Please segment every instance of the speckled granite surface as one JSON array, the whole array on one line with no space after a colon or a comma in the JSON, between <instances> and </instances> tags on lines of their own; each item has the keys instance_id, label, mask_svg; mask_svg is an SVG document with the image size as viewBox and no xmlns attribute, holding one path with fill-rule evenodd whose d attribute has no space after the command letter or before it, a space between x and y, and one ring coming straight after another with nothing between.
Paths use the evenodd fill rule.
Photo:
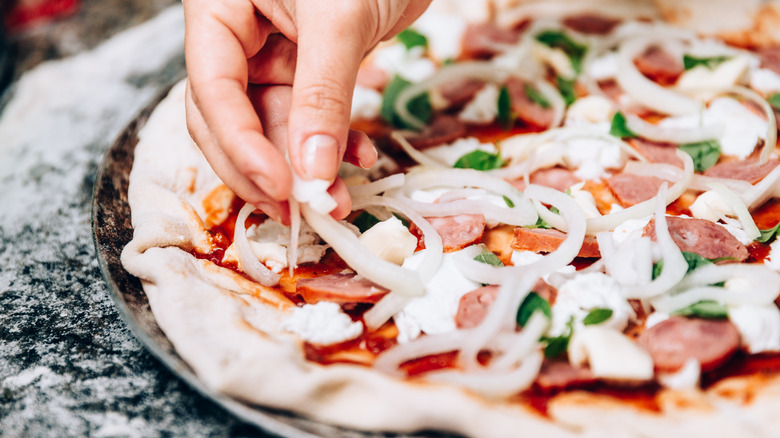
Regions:
<instances>
[{"instance_id":1,"label":"speckled granite surface","mask_svg":"<svg viewBox=\"0 0 780 438\"><path fill-rule=\"evenodd\" d=\"M0 436L262 436L262 432L240 422L221 408L200 396L171 374L136 342L116 311L100 275L90 230L90 201L96 171L103 154L120 131L148 101L183 72L181 7L175 6L140 27L122 33L94 49L60 61L43 63L18 80L0 115Z\"/></svg>"}]
</instances>

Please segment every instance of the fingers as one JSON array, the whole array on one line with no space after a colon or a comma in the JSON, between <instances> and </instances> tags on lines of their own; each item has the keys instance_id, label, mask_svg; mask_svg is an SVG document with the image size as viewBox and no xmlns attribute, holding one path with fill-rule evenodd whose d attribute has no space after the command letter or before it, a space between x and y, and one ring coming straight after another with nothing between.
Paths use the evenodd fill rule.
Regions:
<instances>
[{"instance_id":1,"label":"fingers","mask_svg":"<svg viewBox=\"0 0 780 438\"><path fill-rule=\"evenodd\" d=\"M267 39L266 43L260 51L248 60L249 78L249 83L272 85L277 84L292 85L295 70L297 55L297 45L292 42L284 36L280 34L271 34Z\"/></svg>"},{"instance_id":2,"label":"fingers","mask_svg":"<svg viewBox=\"0 0 780 438\"><path fill-rule=\"evenodd\" d=\"M368 137L364 132L355 130L350 130L348 136L346 150L343 159L350 164L367 169L373 166L376 162L378 157L376 148Z\"/></svg>"},{"instance_id":3,"label":"fingers","mask_svg":"<svg viewBox=\"0 0 780 438\"><path fill-rule=\"evenodd\" d=\"M185 38L185 51L191 89L190 96L204 122L210 129L215 145L209 151L211 159L217 159L217 149L238 173L256 185L272 198L278 200L287 199L290 194L292 178L284 157L263 134L263 128L246 93L248 70L247 58L258 52L265 42L271 29L266 20L256 18L254 6L250 2L242 0L205 1L201 0L187 0L185 4L185 17L187 24ZM220 167L226 173L228 166L223 163ZM235 174L227 178L236 181Z\"/></svg>"},{"instance_id":4,"label":"fingers","mask_svg":"<svg viewBox=\"0 0 780 438\"><path fill-rule=\"evenodd\" d=\"M351 212L351 199L346 185L340 178L336 178L333 184L329 187L328 191L337 203L337 207L329 214L334 218L338 220L346 218Z\"/></svg>"}]
</instances>

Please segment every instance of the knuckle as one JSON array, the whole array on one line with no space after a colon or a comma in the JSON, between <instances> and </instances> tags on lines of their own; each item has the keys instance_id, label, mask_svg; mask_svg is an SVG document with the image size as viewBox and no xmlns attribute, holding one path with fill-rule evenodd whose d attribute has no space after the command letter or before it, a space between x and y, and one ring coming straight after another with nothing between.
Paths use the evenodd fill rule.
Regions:
<instances>
[{"instance_id":1,"label":"knuckle","mask_svg":"<svg viewBox=\"0 0 780 438\"><path fill-rule=\"evenodd\" d=\"M348 99L349 94L343 85L335 80L322 77L311 84L299 90L299 94L298 107L307 108L318 112L342 116L349 113L351 103Z\"/></svg>"}]
</instances>

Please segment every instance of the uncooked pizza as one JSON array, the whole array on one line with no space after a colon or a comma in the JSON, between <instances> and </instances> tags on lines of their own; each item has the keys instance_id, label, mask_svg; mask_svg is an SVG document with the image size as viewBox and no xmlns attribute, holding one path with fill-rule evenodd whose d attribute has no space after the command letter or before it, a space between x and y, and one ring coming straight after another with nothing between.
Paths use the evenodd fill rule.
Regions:
<instances>
[{"instance_id":1,"label":"uncooked pizza","mask_svg":"<svg viewBox=\"0 0 780 438\"><path fill-rule=\"evenodd\" d=\"M365 131L381 152L377 165L367 171L344 163L339 174L349 187L354 212L341 222L328 215L336 203L327 194L328 181L296 181L290 226L282 225L240 199L220 182L186 132L181 83L157 108L140 135L128 195L135 234L122 256L126 270L141 279L157 322L206 386L249 403L291 411L320 421L361 430L400 432L435 430L474 436L655 437L692 436L778 436L780 404L780 169L776 147L780 106L780 43L765 22L778 14L773 4L631 2L538 3L437 1L414 25L375 49L363 62L352 103L353 128Z\"/></svg>"}]
</instances>

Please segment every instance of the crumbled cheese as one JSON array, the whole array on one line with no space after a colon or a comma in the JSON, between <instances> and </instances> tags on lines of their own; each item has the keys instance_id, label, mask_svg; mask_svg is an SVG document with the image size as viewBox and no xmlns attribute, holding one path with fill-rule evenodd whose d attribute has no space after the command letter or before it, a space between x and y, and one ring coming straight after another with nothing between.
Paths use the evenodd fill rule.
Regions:
<instances>
[{"instance_id":1,"label":"crumbled cheese","mask_svg":"<svg viewBox=\"0 0 780 438\"><path fill-rule=\"evenodd\" d=\"M398 75L411 82L419 82L431 76L435 73L436 67L434 63L425 56L425 47L418 46L408 49L402 43L397 43L379 49L374 52L374 64L385 72L390 76Z\"/></svg>"},{"instance_id":2,"label":"crumbled cheese","mask_svg":"<svg viewBox=\"0 0 780 438\"><path fill-rule=\"evenodd\" d=\"M721 218L725 216L734 216L735 214L733 210L717 192L710 190L699 195L689 208L694 218L703 219L716 222Z\"/></svg>"},{"instance_id":3,"label":"crumbled cheese","mask_svg":"<svg viewBox=\"0 0 780 438\"><path fill-rule=\"evenodd\" d=\"M533 251L523 250L513 250L510 258L512 265L518 266L527 265L534 263L546 256ZM570 265L566 265L559 268L553 273L566 276L571 276L576 272L576 268ZM542 277L546 282L552 274L548 274Z\"/></svg>"},{"instance_id":4,"label":"crumbled cheese","mask_svg":"<svg viewBox=\"0 0 780 438\"><path fill-rule=\"evenodd\" d=\"M378 118L381 110L382 96L379 92L373 89L357 85L354 90L352 99L352 103L350 119L353 121L356 120L372 120Z\"/></svg>"},{"instance_id":5,"label":"crumbled cheese","mask_svg":"<svg viewBox=\"0 0 780 438\"><path fill-rule=\"evenodd\" d=\"M539 61L550 66L557 74L559 76L565 79L571 79L575 77L576 73L572 65L571 60L567 54L560 48L554 48L538 42L534 42L532 48L532 53Z\"/></svg>"},{"instance_id":6,"label":"crumbled cheese","mask_svg":"<svg viewBox=\"0 0 780 438\"><path fill-rule=\"evenodd\" d=\"M460 158L469 153L479 150L493 154L497 154L497 149L493 143L482 143L477 138L471 137L457 139L452 143L425 149L423 153L451 168Z\"/></svg>"},{"instance_id":7,"label":"crumbled cheese","mask_svg":"<svg viewBox=\"0 0 780 438\"><path fill-rule=\"evenodd\" d=\"M780 351L780 310L773 304L764 306L743 305L729 309L729 318L735 325L740 333L742 341L742 346L746 348L749 353L754 354L764 352L770 352Z\"/></svg>"},{"instance_id":8,"label":"crumbled cheese","mask_svg":"<svg viewBox=\"0 0 780 438\"><path fill-rule=\"evenodd\" d=\"M658 373L657 378L660 384L665 388L681 390L682 389L693 389L698 388L701 374L701 367L699 362L693 358L689 358L679 370L675 372L663 373Z\"/></svg>"},{"instance_id":9,"label":"crumbled cheese","mask_svg":"<svg viewBox=\"0 0 780 438\"><path fill-rule=\"evenodd\" d=\"M575 330L582 325L582 321L589 311L598 308L609 308L613 312L610 318L600 325L622 331L627 326L629 319L634 319L635 315L631 306L621 293L620 285L611 277L599 272L590 272L575 275L559 287L555 303L552 309L552 324L549 332L551 336L558 336L565 332L567 323L574 316Z\"/></svg>"},{"instance_id":10,"label":"crumbled cheese","mask_svg":"<svg viewBox=\"0 0 780 438\"><path fill-rule=\"evenodd\" d=\"M567 141L563 159L567 167L576 169L573 173L583 180L597 180L604 176L607 169L619 169L623 167L627 159L626 153L622 149L617 143L595 138L574 138Z\"/></svg>"},{"instance_id":11,"label":"crumbled cheese","mask_svg":"<svg viewBox=\"0 0 780 438\"><path fill-rule=\"evenodd\" d=\"M570 362L575 366L581 366L588 363L593 375L598 378L617 380L650 380L654 375L653 370L654 366L653 361L649 353L640 347L620 331L601 325L583 327L575 331L570 341L568 352Z\"/></svg>"},{"instance_id":12,"label":"crumbled cheese","mask_svg":"<svg viewBox=\"0 0 780 438\"><path fill-rule=\"evenodd\" d=\"M677 81L676 85L680 90L692 92L719 90L725 89L740 83L746 75L749 69L750 63L750 58L746 56L736 56L711 69L706 66L700 65L684 72Z\"/></svg>"},{"instance_id":13,"label":"crumbled cheese","mask_svg":"<svg viewBox=\"0 0 780 438\"><path fill-rule=\"evenodd\" d=\"M418 337L421 333L432 334L446 333L456 329L454 318L457 312L460 298L466 293L480 287L481 285L463 276L453 260L457 252L443 254L442 262L438 270L425 286L426 295L414 298L393 318L399 331L398 342L405 343ZM401 266L413 270L417 269L422 261L426 250L422 250L407 258Z\"/></svg>"},{"instance_id":14,"label":"crumbled cheese","mask_svg":"<svg viewBox=\"0 0 780 438\"><path fill-rule=\"evenodd\" d=\"M612 235L617 246L628 240L642 236L645 228L649 223L653 216L649 216L641 219L630 219L625 221L616 227L613 232Z\"/></svg>"},{"instance_id":15,"label":"crumbled cheese","mask_svg":"<svg viewBox=\"0 0 780 438\"><path fill-rule=\"evenodd\" d=\"M780 92L780 75L769 69L759 68L761 69L755 69L751 71L749 81L750 88L766 95Z\"/></svg>"},{"instance_id":16,"label":"crumbled cheese","mask_svg":"<svg viewBox=\"0 0 780 438\"><path fill-rule=\"evenodd\" d=\"M305 341L316 344L329 345L353 339L361 335L363 331L363 324L359 322L353 322L349 316L343 312L338 304L324 301L314 304L306 304L293 310L292 314L281 323L282 329L298 334Z\"/></svg>"},{"instance_id":17,"label":"crumbled cheese","mask_svg":"<svg viewBox=\"0 0 780 438\"><path fill-rule=\"evenodd\" d=\"M494 84L488 84L477 92L473 99L465 105L463 109L457 116L460 121L473 124L481 125L490 124L496 119L498 112L498 106L497 102L500 91L498 87Z\"/></svg>"},{"instance_id":18,"label":"crumbled cheese","mask_svg":"<svg viewBox=\"0 0 780 438\"><path fill-rule=\"evenodd\" d=\"M405 259L413 254L417 245L417 238L403 224L398 218L392 216L388 219L376 224L361 235L359 238L360 243L365 247L373 254L384 260L400 265Z\"/></svg>"},{"instance_id":19,"label":"crumbled cheese","mask_svg":"<svg viewBox=\"0 0 780 438\"><path fill-rule=\"evenodd\" d=\"M613 78L617 75L618 67L618 57L616 52L609 52L595 59L587 65L587 71L589 76L598 81Z\"/></svg>"},{"instance_id":20,"label":"crumbled cheese","mask_svg":"<svg viewBox=\"0 0 780 438\"><path fill-rule=\"evenodd\" d=\"M590 95L576 100L569 108L566 113L565 126L595 126L601 132L608 133L611 125L611 120L615 111L615 106L612 101L602 96L594 95Z\"/></svg>"},{"instance_id":21,"label":"crumbled cheese","mask_svg":"<svg viewBox=\"0 0 780 438\"><path fill-rule=\"evenodd\" d=\"M411 27L427 37L429 54L439 61L458 58L461 51L461 41L467 25L466 20L461 16L453 14L444 14L437 11L430 7L425 13L416 20Z\"/></svg>"}]
</instances>

